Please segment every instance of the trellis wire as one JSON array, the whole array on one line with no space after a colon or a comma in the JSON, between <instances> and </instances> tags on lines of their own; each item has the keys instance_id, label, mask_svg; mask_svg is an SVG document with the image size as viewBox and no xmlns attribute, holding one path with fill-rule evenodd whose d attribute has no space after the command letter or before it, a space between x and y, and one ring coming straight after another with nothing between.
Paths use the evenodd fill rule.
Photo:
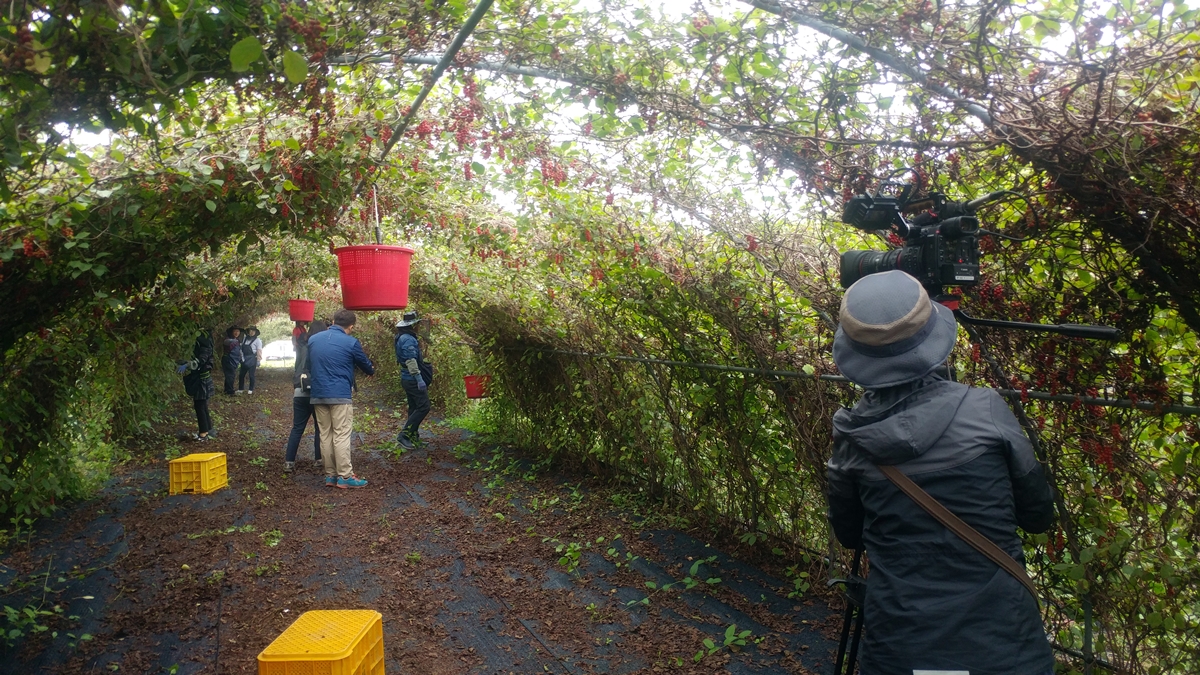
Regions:
<instances>
[{"instance_id":1,"label":"trellis wire","mask_svg":"<svg viewBox=\"0 0 1200 675\"><path fill-rule=\"evenodd\" d=\"M697 363L655 358L586 352L581 351L531 347L527 348L509 347L507 351L526 351L550 353L608 360L643 363L721 372L730 372L783 378L808 379L848 384L853 384L849 379L841 375L810 373L800 371L778 370L716 364ZM1030 399L1079 404L1093 406L1144 410L1159 414L1175 414L1200 417L1200 406L1178 404L1164 405L1150 401L1139 401L1067 394L1052 394L1047 392L1010 389L993 389L1000 395L1006 398L1021 400Z\"/></svg>"}]
</instances>

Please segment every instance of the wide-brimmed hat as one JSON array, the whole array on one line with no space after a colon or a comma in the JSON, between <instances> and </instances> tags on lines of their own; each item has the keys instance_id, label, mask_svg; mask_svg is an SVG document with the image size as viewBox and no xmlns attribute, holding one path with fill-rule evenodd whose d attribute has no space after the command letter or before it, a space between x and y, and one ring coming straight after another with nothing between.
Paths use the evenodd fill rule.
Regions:
<instances>
[{"instance_id":1,"label":"wide-brimmed hat","mask_svg":"<svg viewBox=\"0 0 1200 675\"><path fill-rule=\"evenodd\" d=\"M864 276L844 293L833 349L834 360L843 375L859 385L869 389L894 386L922 378L946 361L956 341L957 325L952 311L939 303L933 302L919 282L905 272L894 270Z\"/></svg>"},{"instance_id":2,"label":"wide-brimmed hat","mask_svg":"<svg viewBox=\"0 0 1200 675\"><path fill-rule=\"evenodd\" d=\"M242 331L249 336L252 332L254 337L259 337L260 333L256 326L252 325L247 327Z\"/></svg>"},{"instance_id":3,"label":"wide-brimmed hat","mask_svg":"<svg viewBox=\"0 0 1200 675\"><path fill-rule=\"evenodd\" d=\"M395 327L398 328L414 325L418 323L422 320L416 311L404 312L401 320L397 322Z\"/></svg>"}]
</instances>

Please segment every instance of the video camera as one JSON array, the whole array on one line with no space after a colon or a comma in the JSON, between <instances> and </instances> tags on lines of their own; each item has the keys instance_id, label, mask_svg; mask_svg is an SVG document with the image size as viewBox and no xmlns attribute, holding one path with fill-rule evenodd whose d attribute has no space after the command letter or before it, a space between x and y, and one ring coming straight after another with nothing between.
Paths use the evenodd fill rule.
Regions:
<instances>
[{"instance_id":1,"label":"video camera","mask_svg":"<svg viewBox=\"0 0 1200 675\"><path fill-rule=\"evenodd\" d=\"M903 247L887 251L851 250L841 255L840 282L846 288L868 274L896 269L904 271L919 280L933 296L941 295L943 286L970 286L979 283L979 221L974 215L977 208L1006 193L994 193L970 202L948 202L943 194L933 193L917 199L912 198L912 185L904 185L898 196L860 195L848 200L843 210L842 221L862 230L875 231L895 229L904 242ZM916 212L910 222L904 214Z\"/></svg>"},{"instance_id":2,"label":"video camera","mask_svg":"<svg viewBox=\"0 0 1200 675\"><path fill-rule=\"evenodd\" d=\"M845 289L867 274L899 269L919 280L932 298L952 309L960 323L983 326L1049 332L1090 339L1117 340L1121 335L1117 329L1105 326L1064 324L1055 325L974 318L959 309L960 296L943 294L944 286L968 287L980 283L979 237L989 235L1003 236L981 228L975 213L982 206L1014 192L1004 190L990 193L974 200L963 202L948 201L940 192L914 196L912 185L885 181L874 195L858 195L847 201L843 208L842 221L859 229L872 232L893 231L904 241L903 246L888 251L854 250L841 253L840 282ZM900 188L898 194L886 195L882 192L888 186Z\"/></svg>"}]
</instances>

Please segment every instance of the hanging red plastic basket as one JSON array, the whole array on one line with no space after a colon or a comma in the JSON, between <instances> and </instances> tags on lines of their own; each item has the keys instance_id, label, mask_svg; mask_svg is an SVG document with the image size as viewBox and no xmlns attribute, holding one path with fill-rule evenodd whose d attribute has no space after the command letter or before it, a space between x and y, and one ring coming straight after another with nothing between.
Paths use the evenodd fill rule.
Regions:
<instances>
[{"instance_id":1,"label":"hanging red plastic basket","mask_svg":"<svg viewBox=\"0 0 1200 675\"><path fill-rule=\"evenodd\" d=\"M314 319L316 301L304 299L288 299L289 311L291 321L310 322Z\"/></svg>"},{"instance_id":2,"label":"hanging red plastic basket","mask_svg":"<svg viewBox=\"0 0 1200 675\"><path fill-rule=\"evenodd\" d=\"M415 250L407 247L380 245L359 245L338 248L333 251L338 258L343 304L346 309L365 311L402 309L407 307L410 267L411 258Z\"/></svg>"},{"instance_id":3,"label":"hanging red plastic basket","mask_svg":"<svg viewBox=\"0 0 1200 675\"><path fill-rule=\"evenodd\" d=\"M488 390L491 378L491 375L467 375L463 377L465 386L467 399L479 399L489 396Z\"/></svg>"}]
</instances>

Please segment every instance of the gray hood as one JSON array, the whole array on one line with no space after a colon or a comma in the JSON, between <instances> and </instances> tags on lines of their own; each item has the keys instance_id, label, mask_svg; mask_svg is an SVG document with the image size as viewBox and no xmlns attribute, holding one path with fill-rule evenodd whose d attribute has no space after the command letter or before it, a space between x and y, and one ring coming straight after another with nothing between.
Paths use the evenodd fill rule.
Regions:
<instances>
[{"instance_id":1,"label":"gray hood","mask_svg":"<svg viewBox=\"0 0 1200 675\"><path fill-rule=\"evenodd\" d=\"M934 373L916 381L883 389L868 390L853 409L842 409L833 416L834 438L844 440L853 451L865 453L875 464L892 465L901 464L923 454L940 439L953 420L969 389L946 380Z\"/></svg>"}]
</instances>

